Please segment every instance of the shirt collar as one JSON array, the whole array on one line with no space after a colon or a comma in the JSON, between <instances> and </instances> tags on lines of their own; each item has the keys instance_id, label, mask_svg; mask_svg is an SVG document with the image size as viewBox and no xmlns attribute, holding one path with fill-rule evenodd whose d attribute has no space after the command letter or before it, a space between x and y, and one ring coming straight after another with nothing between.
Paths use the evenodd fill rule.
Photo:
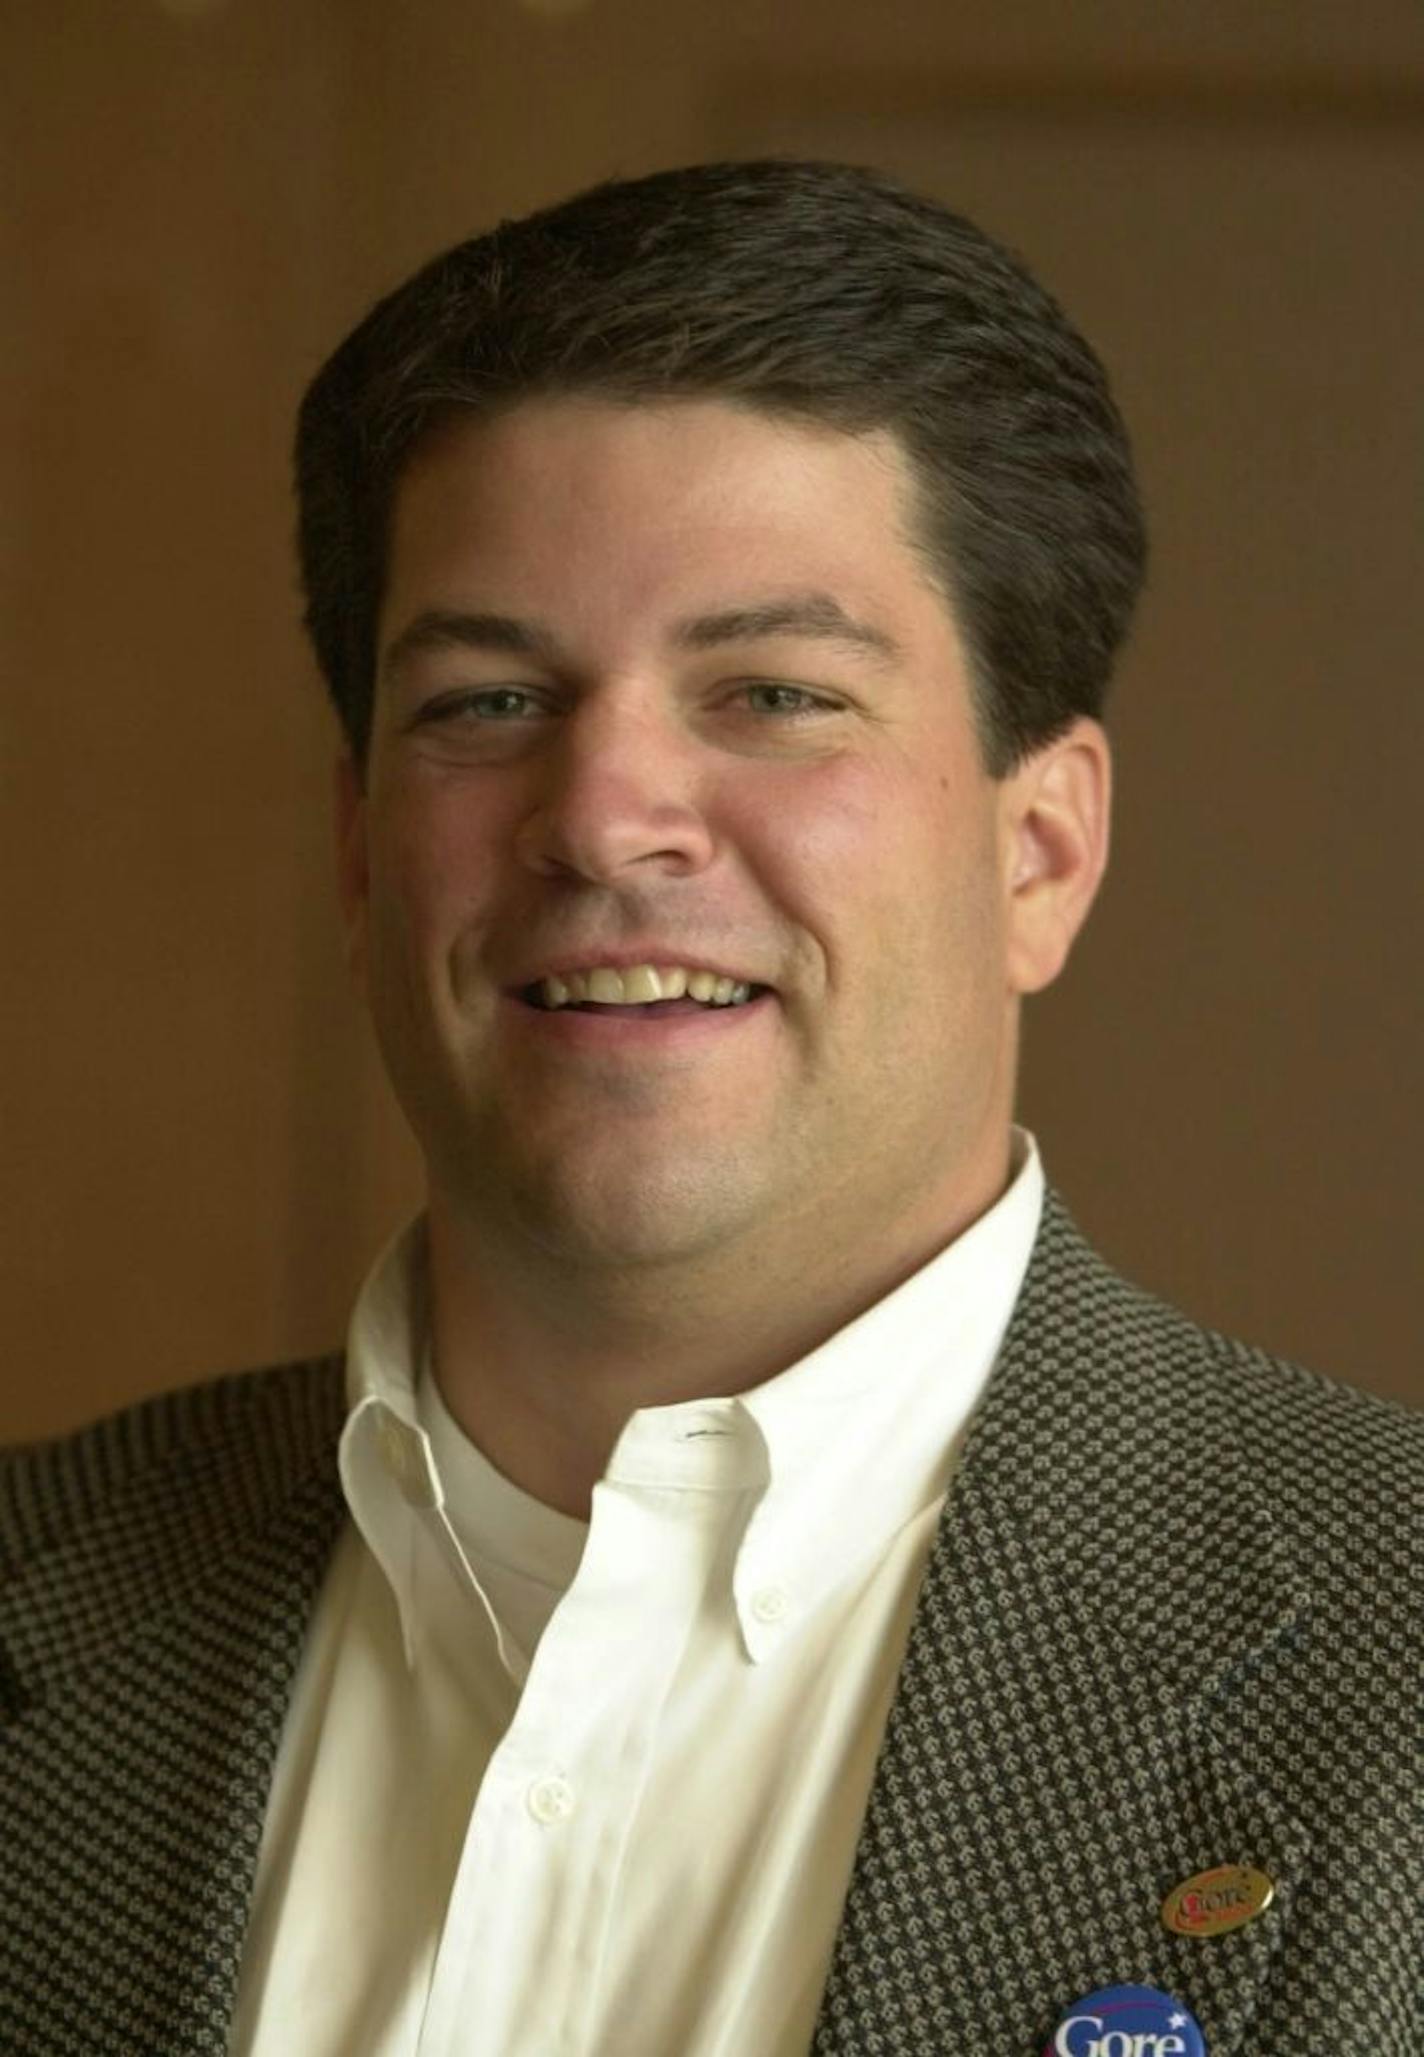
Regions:
<instances>
[{"instance_id":1,"label":"shirt collar","mask_svg":"<svg viewBox=\"0 0 1424 2057\"><path fill-rule=\"evenodd\" d=\"M904 1525L937 1503L948 1488L970 1416L987 1383L1027 1268L1042 1209L1044 1180L1036 1144L1026 1132L1015 1131L1015 1173L1005 1193L987 1213L898 1287L783 1373L742 1396L737 1404L757 1427L766 1453L768 1486L747 1529L735 1570L736 1602L749 1655L763 1654L794 1627L795 1618L877 1556Z\"/></svg>"},{"instance_id":2,"label":"shirt collar","mask_svg":"<svg viewBox=\"0 0 1424 2057\"><path fill-rule=\"evenodd\" d=\"M1027 1132L1014 1130L1014 1175L1004 1195L980 1219L903 1283L787 1370L742 1395L641 1410L625 1425L604 1477L608 1491L648 1488L748 1494L753 1507L732 1562L731 1597L747 1657L761 1662L792 1634L797 1622L945 1492L969 1416L988 1378L1020 1289L1038 1226L1045 1184L1036 1144ZM576 1571L587 1528L536 1501L501 1476L461 1433L428 1377L428 1278L422 1217L391 1239L356 1303L348 1336L348 1420L341 1440L340 1469L348 1506L396 1595L409 1663L421 1645L416 1569L422 1541L459 1556L491 1622L506 1669L523 1670L461 1546L460 1535L536 1582L561 1589Z\"/></svg>"},{"instance_id":3,"label":"shirt collar","mask_svg":"<svg viewBox=\"0 0 1424 2057\"><path fill-rule=\"evenodd\" d=\"M417 1529L421 1515L443 1508L444 1492L416 1406L416 1375L425 1344L427 1297L423 1217L400 1231L382 1252L360 1292L348 1330L346 1364L348 1415L339 1444L338 1463L344 1494L355 1523L386 1576L398 1604L407 1663L415 1662L418 1642L415 1601Z\"/></svg>"}]
</instances>

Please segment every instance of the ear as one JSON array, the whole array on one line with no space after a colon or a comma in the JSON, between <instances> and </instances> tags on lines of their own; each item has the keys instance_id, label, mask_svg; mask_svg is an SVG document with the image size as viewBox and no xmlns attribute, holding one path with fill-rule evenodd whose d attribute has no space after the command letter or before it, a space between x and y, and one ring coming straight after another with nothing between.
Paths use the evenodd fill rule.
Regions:
<instances>
[{"instance_id":1,"label":"ear","mask_svg":"<svg viewBox=\"0 0 1424 2057\"><path fill-rule=\"evenodd\" d=\"M336 761L333 790L337 889L349 972L358 990L365 990L365 949L369 887L367 840L367 800L362 772L349 752L343 752Z\"/></svg>"},{"instance_id":2,"label":"ear","mask_svg":"<svg viewBox=\"0 0 1424 2057\"><path fill-rule=\"evenodd\" d=\"M1011 991L1022 996L1047 987L1060 973L1096 895L1108 858L1111 788L1111 753L1101 725L1085 717L1010 773L1002 782L1001 797L1007 924L1007 970Z\"/></svg>"}]
</instances>

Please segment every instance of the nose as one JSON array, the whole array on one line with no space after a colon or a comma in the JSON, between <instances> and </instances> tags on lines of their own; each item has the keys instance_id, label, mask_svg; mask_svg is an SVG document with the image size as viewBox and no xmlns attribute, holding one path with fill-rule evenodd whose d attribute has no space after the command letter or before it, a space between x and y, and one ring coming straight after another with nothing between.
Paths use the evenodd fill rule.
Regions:
<instances>
[{"instance_id":1,"label":"nose","mask_svg":"<svg viewBox=\"0 0 1424 2057\"><path fill-rule=\"evenodd\" d=\"M645 693L611 691L593 693L565 715L540 764L534 803L516 835L518 855L529 868L545 876L573 876L600 885L658 874L691 875L708 865L714 844L701 801L702 764L696 741Z\"/></svg>"}]
</instances>

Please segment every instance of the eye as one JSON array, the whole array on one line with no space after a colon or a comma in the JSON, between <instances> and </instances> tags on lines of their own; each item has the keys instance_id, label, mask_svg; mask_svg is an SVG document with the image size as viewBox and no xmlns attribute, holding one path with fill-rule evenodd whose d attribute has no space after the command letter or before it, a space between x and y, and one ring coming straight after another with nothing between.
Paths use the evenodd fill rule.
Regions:
<instances>
[{"instance_id":1,"label":"eye","mask_svg":"<svg viewBox=\"0 0 1424 2057\"><path fill-rule=\"evenodd\" d=\"M748 704L755 713L795 718L835 712L837 703L804 687L757 680L741 688Z\"/></svg>"},{"instance_id":2,"label":"eye","mask_svg":"<svg viewBox=\"0 0 1424 2057\"><path fill-rule=\"evenodd\" d=\"M417 725L438 723L458 717L468 717L477 722L498 724L529 717L544 711L542 701L528 689L505 686L493 686L481 689L467 689L442 695L425 703L417 710L414 720Z\"/></svg>"}]
</instances>

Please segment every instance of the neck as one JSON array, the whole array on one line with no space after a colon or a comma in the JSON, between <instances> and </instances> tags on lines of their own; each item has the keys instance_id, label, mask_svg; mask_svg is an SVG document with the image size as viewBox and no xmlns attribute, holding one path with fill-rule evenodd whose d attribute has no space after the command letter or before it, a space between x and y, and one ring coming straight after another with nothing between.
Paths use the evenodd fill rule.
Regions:
<instances>
[{"instance_id":1,"label":"neck","mask_svg":"<svg viewBox=\"0 0 1424 2057\"><path fill-rule=\"evenodd\" d=\"M850 1264L845 1240L828 1235L787 1252L763 1236L752 1255L742 1248L662 1265L575 1264L537 1247L497 1237L432 1196L429 1219L433 1350L441 1392L453 1418L500 1472L537 1499L571 1516L588 1518L592 1494L624 1425L638 1409L743 1393L790 1366L907 1279L990 1207L1008 1183L1007 1138L1002 1152L974 1184L895 1234L855 1238Z\"/></svg>"}]
</instances>

